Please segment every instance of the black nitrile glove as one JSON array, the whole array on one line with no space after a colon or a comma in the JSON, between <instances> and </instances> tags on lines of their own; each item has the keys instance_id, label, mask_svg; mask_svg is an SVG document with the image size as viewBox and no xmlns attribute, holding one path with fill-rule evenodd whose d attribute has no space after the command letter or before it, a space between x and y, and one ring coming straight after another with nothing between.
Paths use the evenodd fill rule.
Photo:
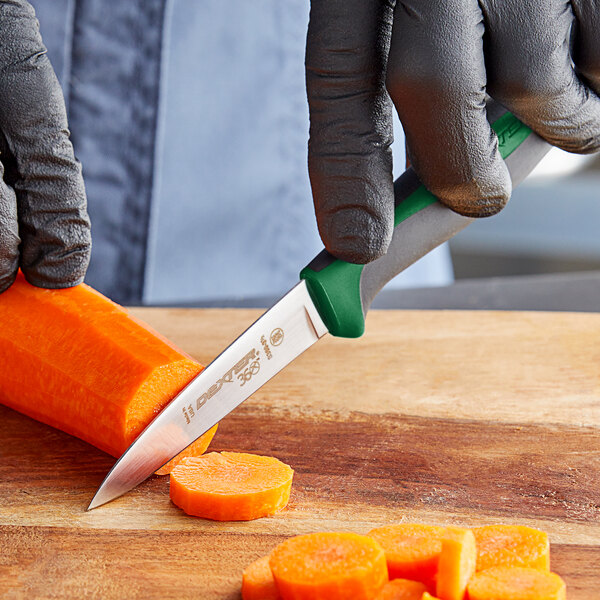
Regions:
<instances>
[{"instance_id":1,"label":"black nitrile glove","mask_svg":"<svg viewBox=\"0 0 600 600\"><path fill-rule=\"evenodd\" d=\"M509 173L499 154L497 139L486 118L486 91L549 142L571 152L590 153L600 149L600 2L595 0L312 0L306 55L307 88L310 112L309 170L320 234L327 249L336 257L362 264L384 255L392 236L394 203L390 144L392 140L392 99L405 131L411 164L426 187L446 205L464 216L481 217L495 214L503 208L512 193Z\"/></svg>"},{"instance_id":2,"label":"black nitrile glove","mask_svg":"<svg viewBox=\"0 0 600 600\"><path fill-rule=\"evenodd\" d=\"M86 209L86 200L80 165L75 159L70 141L63 96L40 36L38 24L31 6L23 0L0 1L0 293L13 284L19 265L30 283L47 288L65 288L82 282L88 265L91 245L90 225Z\"/></svg>"}]
</instances>

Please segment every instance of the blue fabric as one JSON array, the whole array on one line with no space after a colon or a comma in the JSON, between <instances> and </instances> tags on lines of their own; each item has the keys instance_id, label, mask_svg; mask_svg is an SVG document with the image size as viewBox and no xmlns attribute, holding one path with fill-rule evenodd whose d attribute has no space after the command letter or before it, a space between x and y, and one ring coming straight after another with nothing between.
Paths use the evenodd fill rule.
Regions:
<instances>
[{"instance_id":1,"label":"blue fabric","mask_svg":"<svg viewBox=\"0 0 600 600\"><path fill-rule=\"evenodd\" d=\"M75 150L82 163L92 225L92 256L86 281L118 302L125 304L141 303L143 296L148 228L151 207L155 157L156 127L158 116L163 27L165 0L128 0L124 2L108 2L104 0L78 0L75 7L69 98L69 118Z\"/></svg>"},{"instance_id":2,"label":"blue fabric","mask_svg":"<svg viewBox=\"0 0 600 600\"><path fill-rule=\"evenodd\" d=\"M169 43L164 55L161 142L157 157L157 175L147 267L145 299L150 302L192 301L199 298L211 299L278 294L297 282L299 269L322 247L315 226L306 166L307 114L304 83L303 52L307 6L303 0L265 0L247 3L196 2L192 0L173 1L171 17L167 22Z\"/></svg>"},{"instance_id":3,"label":"blue fabric","mask_svg":"<svg viewBox=\"0 0 600 600\"><path fill-rule=\"evenodd\" d=\"M250 3L202 0L33 0L46 44L65 91L74 146L83 167L92 222L93 250L87 282L121 303L188 303L281 294L297 282L298 272L322 247L314 219L306 164L308 120L304 82L304 49L309 0L256 0ZM449 282L451 270L447 249L440 250L403 273L391 286L441 284ZM403 170L404 143L399 126L394 151L397 174Z\"/></svg>"}]
</instances>

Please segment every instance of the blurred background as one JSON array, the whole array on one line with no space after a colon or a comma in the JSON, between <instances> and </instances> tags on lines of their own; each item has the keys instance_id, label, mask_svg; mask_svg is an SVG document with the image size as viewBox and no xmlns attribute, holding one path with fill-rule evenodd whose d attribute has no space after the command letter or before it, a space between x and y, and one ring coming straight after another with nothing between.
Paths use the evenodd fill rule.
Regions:
<instances>
[{"instance_id":1,"label":"blurred background","mask_svg":"<svg viewBox=\"0 0 600 600\"><path fill-rule=\"evenodd\" d=\"M93 251L87 282L121 304L209 306L266 306L297 282L298 272L322 248L314 219L306 165L308 118L304 82L304 49L309 0L260 0L250 3L197 0L31 0L39 19L42 35L65 94L75 153L82 163L92 221ZM376 301L380 307L483 308L590 308L581 298L597 302L595 271L600 272L600 202L600 159L552 151L514 195L507 208L495 217L478 221L395 279ZM395 176L402 172L405 160L402 130L396 120L394 152ZM573 291L581 282L590 289L581 295ZM535 299L522 299L538 289Z\"/></svg>"},{"instance_id":2,"label":"blurred background","mask_svg":"<svg viewBox=\"0 0 600 600\"><path fill-rule=\"evenodd\" d=\"M478 277L524 275L600 270L600 236L598 230L600 222L600 157L572 155L554 148L516 191L506 209L493 218L481 220L470 226L450 242L455 278L460 279Z\"/></svg>"}]
</instances>

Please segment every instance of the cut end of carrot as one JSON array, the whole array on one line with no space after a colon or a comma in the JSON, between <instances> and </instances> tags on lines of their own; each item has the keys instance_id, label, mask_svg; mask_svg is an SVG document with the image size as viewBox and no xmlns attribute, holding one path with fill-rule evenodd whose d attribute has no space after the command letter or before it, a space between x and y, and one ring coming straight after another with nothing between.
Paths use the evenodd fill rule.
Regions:
<instances>
[{"instance_id":1,"label":"cut end of carrot","mask_svg":"<svg viewBox=\"0 0 600 600\"><path fill-rule=\"evenodd\" d=\"M269 564L270 555L267 555L250 564L243 572L242 579L242 600L280 600L281 598L276 586Z\"/></svg>"},{"instance_id":2,"label":"cut end of carrot","mask_svg":"<svg viewBox=\"0 0 600 600\"><path fill-rule=\"evenodd\" d=\"M377 596L375 600L422 600L424 592L426 594L426 586L421 582L404 579L395 579L384 585L384 586Z\"/></svg>"},{"instance_id":3,"label":"cut end of carrot","mask_svg":"<svg viewBox=\"0 0 600 600\"><path fill-rule=\"evenodd\" d=\"M430 589L435 590L434 580L438 567L438 561L442 546L441 540L446 530L442 527L422 524L408 523L400 523L372 529L368 534L379 542L385 551L390 579L400 578L422 582Z\"/></svg>"},{"instance_id":4,"label":"cut end of carrot","mask_svg":"<svg viewBox=\"0 0 600 600\"><path fill-rule=\"evenodd\" d=\"M173 468L185 458L201 456L206 451L212 440L217 430L218 425L216 425L210 429L183 451L162 467L156 471L155 475L166 475L170 474Z\"/></svg>"},{"instance_id":5,"label":"cut end of carrot","mask_svg":"<svg viewBox=\"0 0 600 600\"><path fill-rule=\"evenodd\" d=\"M171 472L170 487L170 495L173 502L188 514L208 519L223 521L251 520L273 514L288 504L293 476L293 470L286 464L272 457L241 453L226 452L218 453L213 452L199 457L184 458Z\"/></svg>"},{"instance_id":6,"label":"cut end of carrot","mask_svg":"<svg viewBox=\"0 0 600 600\"><path fill-rule=\"evenodd\" d=\"M373 538L352 533L326 532L298 536L287 540L275 548L270 557L270 566L279 591L284 600L292 599L345 600L372 600L388 580L387 568L383 549Z\"/></svg>"},{"instance_id":7,"label":"cut end of carrot","mask_svg":"<svg viewBox=\"0 0 600 600\"><path fill-rule=\"evenodd\" d=\"M468 582L475 572L477 554L475 538L471 530L454 527L447 527L442 540L442 548L439 559L437 576L436 595L442 600L464 600Z\"/></svg>"},{"instance_id":8,"label":"cut end of carrot","mask_svg":"<svg viewBox=\"0 0 600 600\"><path fill-rule=\"evenodd\" d=\"M475 600L562 600L566 600L566 587L564 582L557 574L532 568L499 566L477 572L468 585L469 600Z\"/></svg>"},{"instance_id":9,"label":"cut end of carrot","mask_svg":"<svg viewBox=\"0 0 600 600\"><path fill-rule=\"evenodd\" d=\"M202 366L192 360L185 359L162 365L156 367L139 388L128 405L126 416L125 437L123 441L124 447L123 451L130 445L141 432L180 391L196 376L202 371Z\"/></svg>"},{"instance_id":10,"label":"cut end of carrot","mask_svg":"<svg viewBox=\"0 0 600 600\"><path fill-rule=\"evenodd\" d=\"M479 571L497 566L512 566L529 567L546 571L550 571L550 546L547 533L530 527L515 525L490 525L472 529L477 543L477 563L476 570Z\"/></svg>"}]
</instances>

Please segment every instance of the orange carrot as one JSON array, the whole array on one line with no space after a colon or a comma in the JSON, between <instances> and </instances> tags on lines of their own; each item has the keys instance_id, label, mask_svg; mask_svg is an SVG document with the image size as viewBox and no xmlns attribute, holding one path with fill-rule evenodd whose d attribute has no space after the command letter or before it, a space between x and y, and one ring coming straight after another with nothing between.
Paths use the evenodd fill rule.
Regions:
<instances>
[{"instance_id":1,"label":"orange carrot","mask_svg":"<svg viewBox=\"0 0 600 600\"><path fill-rule=\"evenodd\" d=\"M463 600L468 583L475 571L477 555L475 538L471 530L454 527L447 527L442 540L442 548L439 559L438 567L436 595L442 600Z\"/></svg>"},{"instance_id":2,"label":"orange carrot","mask_svg":"<svg viewBox=\"0 0 600 600\"><path fill-rule=\"evenodd\" d=\"M490 568L476 573L468 585L469 600L566 600L566 587L564 582L557 574L526 567L501 566Z\"/></svg>"},{"instance_id":3,"label":"orange carrot","mask_svg":"<svg viewBox=\"0 0 600 600\"><path fill-rule=\"evenodd\" d=\"M528 567L550 571L550 552L548 536L545 532L524 526L512 525L491 525L473 529L477 544L477 571L496 566L517 566Z\"/></svg>"},{"instance_id":4,"label":"orange carrot","mask_svg":"<svg viewBox=\"0 0 600 600\"><path fill-rule=\"evenodd\" d=\"M183 459L172 471L170 477L170 495L173 502L188 514L214 520L225 521L251 520L272 514L285 506L289 499L293 475L293 470L287 465L272 457L241 453L225 452L219 453L213 452L202 456Z\"/></svg>"},{"instance_id":5,"label":"orange carrot","mask_svg":"<svg viewBox=\"0 0 600 600\"><path fill-rule=\"evenodd\" d=\"M202 369L200 365L146 325L129 315L127 311L84 284L68 289L48 290L30 286L20 272L16 281L0 298L0 402L31 417L78 437L114 456L120 456L143 429L174 396Z\"/></svg>"},{"instance_id":6,"label":"orange carrot","mask_svg":"<svg viewBox=\"0 0 600 600\"><path fill-rule=\"evenodd\" d=\"M439 557L442 546L441 539L446 529L437 526L409 523L404 523L375 528L367 534L377 540L385 550L390 579L401 578L423 582L430 589L435 589L434 579L437 571Z\"/></svg>"},{"instance_id":7,"label":"orange carrot","mask_svg":"<svg viewBox=\"0 0 600 600\"><path fill-rule=\"evenodd\" d=\"M421 600L441 600L431 595L427 592L426 592L422 594Z\"/></svg>"},{"instance_id":8,"label":"orange carrot","mask_svg":"<svg viewBox=\"0 0 600 600\"><path fill-rule=\"evenodd\" d=\"M420 582L403 579L395 579L384 585L384 586L376 597L376 600L422 600L423 594L426 593L426 586Z\"/></svg>"},{"instance_id":9,"label":"orange carrot","mask_svg":"<svg viewBox=\"0 0 600 600\"><path fill-rule=\"evenodd\" d=\"M280 594L283 600L372 600L388 580L387 568L383 548L372 538L352 533L328 532L303 535L288 539L274 549L270 558L270 566Z\"/></svg>"},{"instance_id":10,"label":"orange carrot","mask_svg":"<svg viewBox=\"0 0 600 600\"><path fill-rule=\"evenodd\" d=\"M250 564L243 572L242 581L242 600L280 600L281 598L277 589L269 564L270 555L267 555Z\"/></svg>"}]
</instances>

